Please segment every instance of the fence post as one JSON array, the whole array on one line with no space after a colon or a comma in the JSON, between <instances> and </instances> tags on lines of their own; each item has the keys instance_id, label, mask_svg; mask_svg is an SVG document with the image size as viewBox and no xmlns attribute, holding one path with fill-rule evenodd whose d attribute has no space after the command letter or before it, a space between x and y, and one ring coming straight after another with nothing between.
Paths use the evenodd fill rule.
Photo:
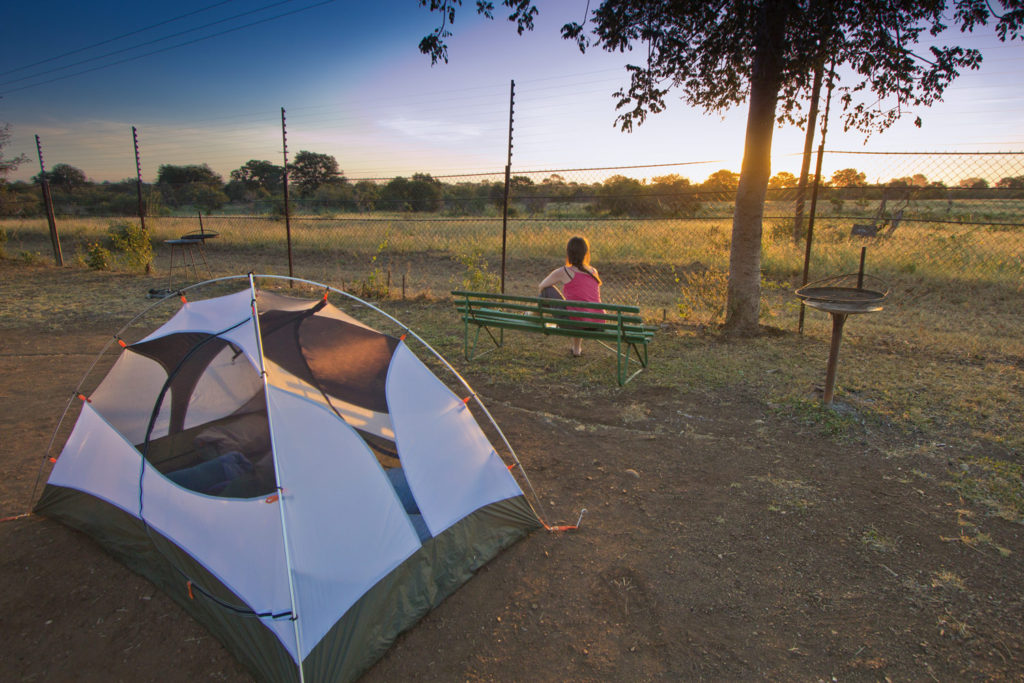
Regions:
<instances>
[{"instance_id":1,"label":"fence post","mask_svg":"<svg viewBox=\"0 0 1024 683\"><path fill-rule=\"evenodd\" d=\"M146 232L145 213L145 209L143 201L142 186L141 165L138 138L136 126L132 126L132 130L134 151L137 170L137 187L138 213L142 230Z\"/></svg>"},{"instance_id":2,"label":"fence post","mask_svg":"<svg viewBox=\"0 0 1024 683\"><path fill-rule=\"evenodd\" d=\"M798 244L800 239L803 225L803 217L808 175L813 146L813 141L818 113L818 107L823 76L823 64L819 63L815 68L814 79L812 87L811 101L809 109L801 169L795 204L793 230L793 244Z\"/></svg>"},{"instance_id":3,"label":"fence post","mask_svg":"<svg viewBox=\"0 0 1024 683\"><path fill-rule=\"evenodd\" d=\"M40 182L44 207L49 225L49 229L55 262L57 266L63 266L63 258L57 230L53 205L42 153L40 137L37 134L35 137L40 168Z\"/></svg>"},{"instance_id":4,"label":"fence post","mask_svg":"<svg viewBox=\"0 0 1024 683\"><path fill-rule=\"evenodd\" d=\"M822 124L821 141L818 149L814 182L812 190L812 195L810 213L806 238L806 245L801 286L807 285L809 274L809 264L811 253L815 218L825 142L827 134L829 112L834 80L834 62L832 63L827 90L826 105ZM801 299L798 327L798 333L802 335L804 326L805 306Z\"/></svg>"},{"instance_id":5,"label":"fence post","mask_svg":"<svg viewBox=\"0 0 1024 683\"><path fill-rule=\"evenodd\" d=\"M514 99L514 80L511 80L510 93L509 122L508 132L507 161L505 168L502 233L501 271L500 284L500 292L505 293L506 254L507 242L507 225L510 190L510 174L512 150Z\"/></svg>"},{"instance_id":6,"label":"fence post","mask_svg":"<svg viewBox=\"0 0 1024 683\"><path fill-rule=\"evenodd\" d=\"M284 167L283 176L283 195L286 232L288 267L289 278L293 277L293 263L290 224L290 210L288 176L288 160L286 130L285 108L281 107L281 117ZM293 281L289 279L289 287L293 287Z\"/></svg>"}]
</instances>

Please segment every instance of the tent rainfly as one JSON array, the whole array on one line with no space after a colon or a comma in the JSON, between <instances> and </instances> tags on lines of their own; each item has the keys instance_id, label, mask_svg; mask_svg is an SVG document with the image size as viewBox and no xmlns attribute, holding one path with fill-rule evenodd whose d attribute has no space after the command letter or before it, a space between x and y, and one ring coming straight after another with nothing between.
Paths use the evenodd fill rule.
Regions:
<instances>
[{"instance_id":1,"label":"tent rainfly","mask_svg":"<svg viewBox=\"0 0 1024 683\"><path fill-rule=\"evenodd\" d=\"M129 567L153 581L210 630L261 681L334 681L355 679L383 655L394 639L470 578L475 570L542 523L467 406L399 339L373 330L322 298L311 302L258 289L252 274L245 289L220 297L183 302L178 312L141 341L125 345L113 367L82 404L78 419L53 467L35 511L86 532Z\"/></svg>"}]
</instances>

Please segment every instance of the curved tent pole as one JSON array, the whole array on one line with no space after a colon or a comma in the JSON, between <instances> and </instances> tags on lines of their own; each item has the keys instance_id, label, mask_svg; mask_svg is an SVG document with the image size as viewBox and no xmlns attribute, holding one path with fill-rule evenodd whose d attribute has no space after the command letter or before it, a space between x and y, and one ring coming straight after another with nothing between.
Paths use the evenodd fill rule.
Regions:
<instances>
[{"instance_id":1,"label":"curved tent pole","mask_svg":"<svg viewBox=\"0 0 1024 683\"><path fill-rule=\"evenodd\" d=\"M276 454L273 413L268 406L266 412L272 452L272 458L277 486L277 502L280 516L291 607L296 640L296 657L300 683L305 683L304 673L301 626L296 601L296 593L293 576L291 552L284 508L284 491ZM269 401L270 394L268 376L264 360L263 346L257 307L255 282L251 272L248 276L251 295L251 314L256 338L261 380L263 384L265 400Z\"/></svg>"}]
</instances>

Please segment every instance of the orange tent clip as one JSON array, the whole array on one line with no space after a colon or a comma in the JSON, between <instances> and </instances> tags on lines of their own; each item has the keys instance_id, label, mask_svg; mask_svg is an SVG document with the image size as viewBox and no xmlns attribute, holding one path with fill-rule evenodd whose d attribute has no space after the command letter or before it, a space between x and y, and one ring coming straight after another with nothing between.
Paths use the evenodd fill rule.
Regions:
<instances>
[{"instance_id":1,"label":"orange tent clip","mask_svg":"<svg viewBox=\"0 0 1024 683\"><path fill-rule=\"evenodd\" d=\"M552 526L544 525L547 531L552 532L561 532L578 530L582 520L583 515L588 511L585 509L581 509L579 517L575 525L564 525Z\"/></svg>"}]
</instances>

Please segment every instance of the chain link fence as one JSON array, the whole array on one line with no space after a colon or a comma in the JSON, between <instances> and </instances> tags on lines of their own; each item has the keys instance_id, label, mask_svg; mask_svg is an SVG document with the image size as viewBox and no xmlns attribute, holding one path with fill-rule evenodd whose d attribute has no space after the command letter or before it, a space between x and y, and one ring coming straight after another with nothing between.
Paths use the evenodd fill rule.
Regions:
<instances>
[{"instance_id":1,"label":"chain link fence","mask_svg":"<svg viewBox=\"0 0 1024 683\"><path fill-rule=\"evenodd\" d=\"M146 217L158 275L168 271L170 253L166 241L200 230L213 234L190 272L167 273L169 286L182 279L253 271L322 280L368 297L446 296L453 287L487 290L533 295L540 280L563 261L565 243L572 234L584 234L592 243L594 264L602 271L605 301L640 305L649 317L712 324L723 320L736 174L708 162L686 164L514 172L509 179L508 213L504 214L505 176L500 174L347 180L294 198L286 221L282 200L256 197L225 204L217 213ZM891 284L895 304L932 308L967 296L980 314L1017 316L1024 277L1024 154L886 154L828 152L823 161L828 171L815 193L807 188L803 222L794 221L798 196L796 177L782 172L773 178L764 211L762 261L766 318L785 317L796 305L791 291L801 284L813 200L809 280L856 271L862 247L867 247L867 271ZM71 191L53 191L64 255L85 263L90 249L103 240L111 219L87 216ZM49 250L45 219L11 217L4 222L7 255L44 254ZM135 183L123 183L120 194L108 187L110 212L130 218L137 204ZM150 210L167 201L156 186L145 187ZM941 319L915 323L941 326ZM789 320L767 321L788 326Z\"/></svg>"}]
</instances>

